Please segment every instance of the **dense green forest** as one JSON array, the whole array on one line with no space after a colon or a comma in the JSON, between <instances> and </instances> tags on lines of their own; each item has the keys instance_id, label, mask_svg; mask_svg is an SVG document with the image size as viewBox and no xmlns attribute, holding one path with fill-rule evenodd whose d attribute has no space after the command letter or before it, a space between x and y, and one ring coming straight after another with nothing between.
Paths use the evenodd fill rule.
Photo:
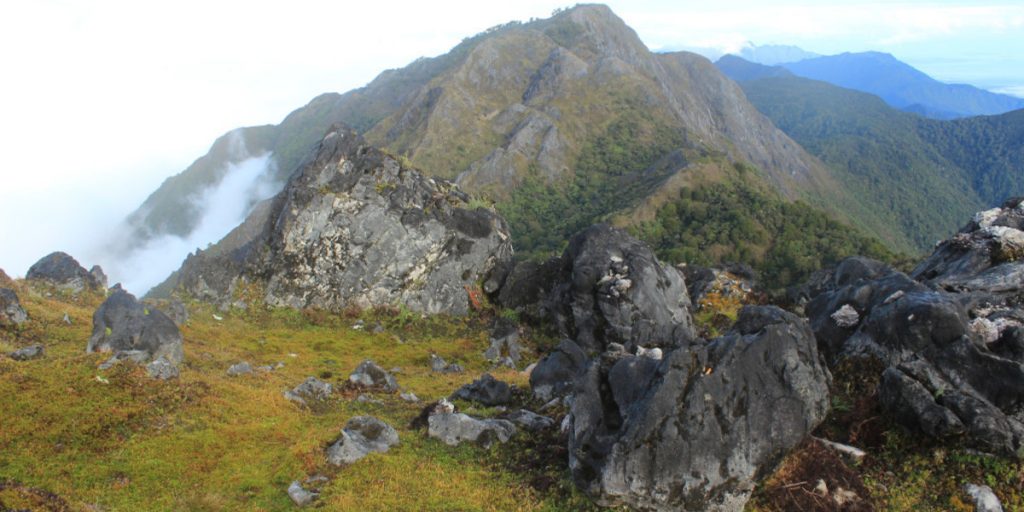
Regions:
<instances>
[{"instance_id":1,"label":"dense green forest","mask_svg":"<svg viewBox=\"0 0 1024 512\"><path fill-rule=\"evenodd\" d=\"M658 209L655 221L642 224L634 229L636 235L651 245L662 260L673 263L684 262L691 264L708 265L730 262L747 263L760 272L763 283L769 288L779 288L802 281L813 271L852 255L863 255L892 262L896 257L879 242L801 202L788 202L757 184L754 171L738 164L739 175L736 179L680 190L677 198Z\"/></svg>"}]
</instances>

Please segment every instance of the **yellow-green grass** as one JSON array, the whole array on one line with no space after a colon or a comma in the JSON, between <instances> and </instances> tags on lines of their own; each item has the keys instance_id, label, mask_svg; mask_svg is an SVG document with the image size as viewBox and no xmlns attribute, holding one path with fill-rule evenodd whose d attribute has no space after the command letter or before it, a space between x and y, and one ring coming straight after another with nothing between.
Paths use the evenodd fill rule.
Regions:
<instances>
[{"instance_id":1,"label":"yellow-green grass","mask_svg":"<svg viewBox=\"0 0 1024 512\"><path fill-rule=\"evenodd\" d=\"M83 353L91 328L91 313L104 299L101 295L50 296L19 283L16 288L31 318L21 329L0 331L0 349L8 350L39 341L46 346L46 358L20 363L0 355L0 480L57 494L75 510L287 510L294 508L285 491L289 483L318 473L332 476L319 500L327 510L561 510L575 508L582 501L541 495L529 488L529 476L506 470L497 447L489 450L474 446L449 447L408 426L423 405L405 402L395 394L372 394L384 404L358 403L353 391L339 392L327 403L307 410L284 399L281 394L309 376L319 376L340 387L360 361L370 358L385 368L400 367L398 382L425 402L441 398L490 368L482 356L488 340L482 322L473 319L419 318L401 311L343 315L285 310L219 311L203 304L190 304L191 319L183 329L186 359L179 379L163 382L148 379L141 367L122 363L104 372L96 369L107 355ZM363 413L380 418L399 430L401 443L386 454L374 454L344 469L327 466L323 451L350 418ZM227 377L226 368L244 359L256 366L284 362L284 368L237 377ZM468 368L464 374L437 374L428 368L431 351ZM0 491L0 501L9 507L27 506L25 492ZM494 376L524 386L527 378L512 369L494 372ZM379 321L386 329L380 333L367 332ZM73 321L70 327L61 321L66 310ZM358 318L365 321L365 329L353 329Z\"/></svg>"}]
</instances>

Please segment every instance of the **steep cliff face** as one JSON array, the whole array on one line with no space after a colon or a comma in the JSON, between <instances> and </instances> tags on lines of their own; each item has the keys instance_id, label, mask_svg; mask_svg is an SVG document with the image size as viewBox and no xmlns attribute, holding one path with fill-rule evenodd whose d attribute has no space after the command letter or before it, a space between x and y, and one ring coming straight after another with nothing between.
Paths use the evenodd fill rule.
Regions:
<instances>
[{"instance_id":1,"label":"steep cliff face","mask_svg":"<svg viewBox=\"0 0 1024 512\"><path fill-rule=\"evenodd\" d=\"M469 197L449 182L428 178L368 144L355 132L335 125L320 142L314 155L302 165L280 194L255 208L247 220L219 244L190 256L174 278L174 287L193 296L221 303L234 303L253 290L270 305L338 310L348 306L402 305L419 312L466 314L477 285L494 268L512 259L512 248L505 222L488 208L471 208Z\"/></svg>"}]
</instances>

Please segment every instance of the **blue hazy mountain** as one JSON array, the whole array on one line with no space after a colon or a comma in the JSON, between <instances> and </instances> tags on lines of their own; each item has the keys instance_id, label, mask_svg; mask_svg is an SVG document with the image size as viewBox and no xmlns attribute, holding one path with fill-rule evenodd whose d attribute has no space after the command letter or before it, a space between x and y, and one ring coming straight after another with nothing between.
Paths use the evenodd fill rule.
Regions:
<instances>
[{"instance_id":1,"label":"blue hazy mountain","mask_svg":"<svg viewBox=\"0 0 1024 512\"><path fill-rule=\"evenodd\" d=\"M750 43L739 52L738 56L748 61L760 64L771 66L796 62L822 56L819 54L807 51L796 46L788 45L757 45Z\"/></svg>"}]
</instances>

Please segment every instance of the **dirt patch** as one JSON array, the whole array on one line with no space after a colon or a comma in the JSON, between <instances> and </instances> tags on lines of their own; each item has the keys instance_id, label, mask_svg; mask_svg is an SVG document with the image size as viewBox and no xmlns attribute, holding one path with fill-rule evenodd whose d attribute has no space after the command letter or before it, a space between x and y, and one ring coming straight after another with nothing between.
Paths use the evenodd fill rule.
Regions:
<instances>
[{"instance_id":1,"label":"dirt patch","mask_svg":"<svg viewBox=\"0 0 1024 512\"><path fill-rule=\"evenodd\" d=\"M813 440L807 440L793 452L755 494L755 501L763 510L821 512L831 511L854 512L868 512L876 510L869 492L858 474L849 468L834 451Z\"/></svg>"}]
</instances>

